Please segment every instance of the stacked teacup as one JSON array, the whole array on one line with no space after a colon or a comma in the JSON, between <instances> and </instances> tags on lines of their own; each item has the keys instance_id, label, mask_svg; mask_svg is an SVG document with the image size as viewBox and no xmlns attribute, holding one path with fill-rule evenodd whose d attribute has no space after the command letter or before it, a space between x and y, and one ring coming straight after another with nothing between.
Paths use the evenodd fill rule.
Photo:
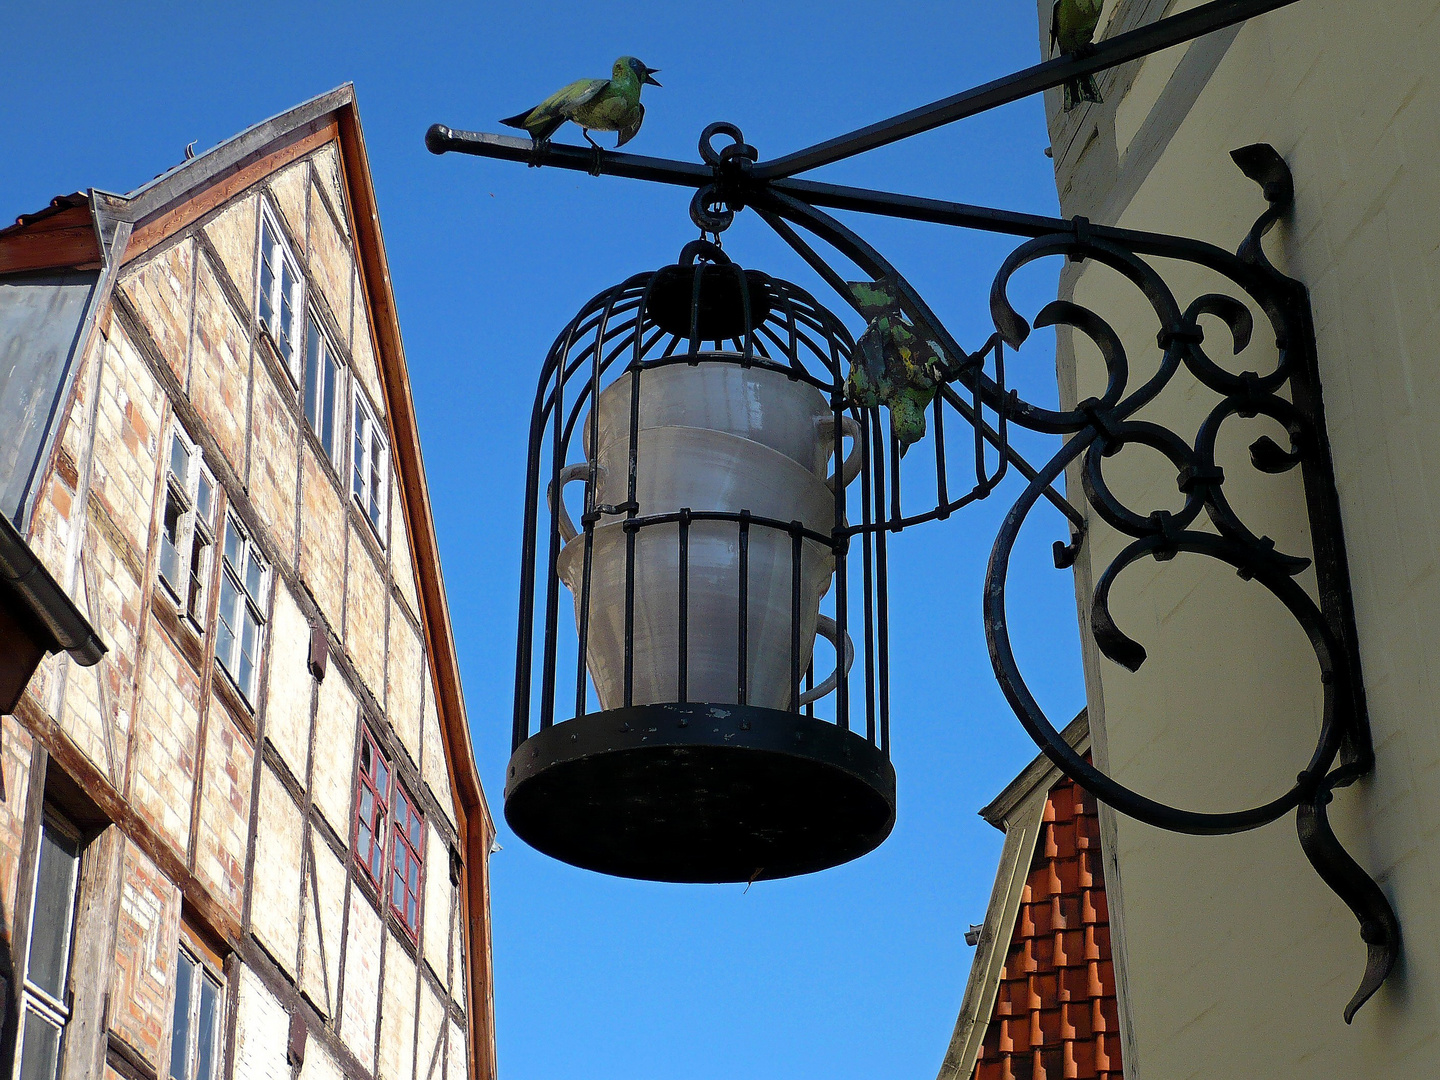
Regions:
<instances>
[{"instance_id":1,"label":"stacked teacup","mask_svg":"<svg viewBox=\"0 0 1440 1080\"><path fill-rule=\"evenodd\" d=\"M858 440L836 476L826 476L838 442L834 415L823 394L812 385L769 368L744 364L738 354L710 353L694 363L679 362L641 372L634 476L638 516L719 511L790 523L828 538L836 524L835 483L848 484L859 468ZM794 540L789 532L752 523L745 547L745 635L742 649L740 616L742 529L736 520L699 520L688 525L685 583L685 700L716 704L739 703L743 687L745 704L775 709L797 708L832 691L836 674L794 698L791 678L794 607ZM674 702L681 697L681 528L665 522L635 530L632 705ZM586 660L603 711L624 706L627 540L622 514L602 515L594 527L590 564ZM625 373L601 393L594 417L579 422L588 460L562 469L560 483L588 479L593 461L597 477L592 506L617 506L628 502L633 373ZM801 540L798 671L809 668L817 631L834 643L838 635L834 622L818 612L836 567L830 546L809 538ZM578 623L585 585L585 543L552 490L563 544L556 571L575 596ZM843 416L840 435L855 440L859 425ZM854 653L847 640L841 648L847 666Z\"/></svg>"}]
</instances>

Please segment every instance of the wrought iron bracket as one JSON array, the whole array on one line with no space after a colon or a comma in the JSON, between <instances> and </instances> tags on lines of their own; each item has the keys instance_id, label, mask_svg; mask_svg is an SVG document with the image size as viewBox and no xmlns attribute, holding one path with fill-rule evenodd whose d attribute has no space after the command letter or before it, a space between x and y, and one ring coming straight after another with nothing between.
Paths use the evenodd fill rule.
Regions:
<instances>
[{"instance_id":1,"label":"wrought iron bracket","mask_svg":"<svg viewBox=\"0 0 1440 1080\"><path fill-rule=\"evenodd\" d=\"M1294 204L1294 180L1279 153L1262 143L1234 151L1235 163L1261 187L1268 205L1235 253L1195 239L843 186L793 179L793 174L925 131L1087 73L1097 72L1283 6L1293 0L1218 0L1101 43L1083 56L1064 57L794 154L764 163L733 124L713 123L700 136L700 164L551 144L537 160L528 140L432 126L425 141L433 153L455 152L691 187L691 217L704 233L723 233L739 210L752 207L839 295L860 310L844 279L800 234L800 229L824 241L875 280L893 284L904 316L950 358L940 393L1001 456L996 471L977 466L976 486L957 500L941 495L932 512L905 518L899 511L897 471L892 513L863 528L890 532L947 516L993 492L1012 465L1028 483L996 536L983 591L986 634L996 678L1023 727L1061 771L1116 810L1157 827L1182 833L1216 835L1252 830L1295 811L1302 850L1328 886L1355 912L1369 955L1363 982L1344 1013L1347 1023L1390 974L1400 953L1400 925L1382 889L1339 843L1326 818L1333 792L1371 771L1374 766L1339 505L1325 423L1308 290L1270 264L1262 239ZM1078 466L1089 511L1132 541L1098 577L1090 604L1091 631L1102 655L1131 671L1146 663L1146 649L1126 633L1109 610L1113 583L1144 558L1165 563L1184 551L1218 560L1275 595L1305 632L1319 665L1324 707L1318 744L1292 787L1259 807L1203 814L1167 805L1120 784L1074 752L1030 694L1011 647L1005 601L1011 554L1023 523L1042 498L1068 518L1070 539L1054 543L1055 566L1073 567L1084 544L1088 517L1053 486L1070 466ZM1027 238L1000 266L989 297L996 333L974 353L962 347L915 289L879 252L825 209L847 210L969 228ZM1048 256L1103 263L1133 283L1158 317L1159 369L1134 387L1125 345L1100 314L1064 300L1050 303L1030 321L1013 308L1007 294L1009 280L1021 267ZM1267 416L1287 432L1289 448L1264 435L1249 446L1252 466L1269 475L1302 470L1312 557L1287 554L1248 528L1225 495L1226 475L1214 458L1218 433L1232 417ZM1051 410L1026 402L1004 384L1003 348L1017 349L1039 326L1064 326L1092 341L1104 359L1109 379L1105 392L1068 410ZM1185 505L1178 511L1129 507L1106 484L1103 462L1129 444L1145 445L1171 461ZM1219 398L1192 441L1138 415L1183 370ZM1219 320L1237 357L1245 353L1255 335L1256 310L1272 329L1279 359L1268 372L1232 372L1209 357L1202 320ZM1229 280L1237 295L1206 293L1183 307L1147 257L1189 262ZM1008 445L1010 425L1064 437L1063 448L1037 469ZM1314 599L1295 579L1313 563L1319 587Z\"/></svg>"}]
</instances>

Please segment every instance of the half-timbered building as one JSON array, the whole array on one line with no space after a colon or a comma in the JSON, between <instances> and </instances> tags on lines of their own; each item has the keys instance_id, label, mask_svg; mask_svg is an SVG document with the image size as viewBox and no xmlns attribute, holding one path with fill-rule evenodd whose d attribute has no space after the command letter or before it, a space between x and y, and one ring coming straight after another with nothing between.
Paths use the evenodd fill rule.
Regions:
<instances>
[{"instance_id":1,"label":"half-timbered building","mask_svg":"<svg viewBox=\"0 0 1440 1080\"><path fill-rule=\"evenodd\" d=\"M0 510L39 565L32 577L63 589L79 642L92 627L100 642L43 660L0 731L0 1071L29 1080L100 1076L140 1080L454 1080L494 1076L486 873L494 833L471 752L404 355L354 94L348 86L314 99L171 169L130 194L76 193L0 232L0 409L7 431L0 463ZM49 650L71 643L54 633L36 638Z\"/></svg>"}]
</instances>

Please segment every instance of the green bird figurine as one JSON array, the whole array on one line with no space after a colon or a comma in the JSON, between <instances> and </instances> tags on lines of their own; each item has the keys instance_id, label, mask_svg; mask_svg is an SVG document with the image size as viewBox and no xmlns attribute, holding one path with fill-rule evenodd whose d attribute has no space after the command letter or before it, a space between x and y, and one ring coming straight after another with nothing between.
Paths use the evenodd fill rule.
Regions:
<instances>
[{"instance_id":1,"label":"green bird figurine","mask_svg":"<svg viewBox=\"0 0 1440 1080\"><path fill-rule=\"evenodd\" d=\"M1055 0L1052 13L1051 36L1051 47L1064 55L1082 55L1090 49L1102 12L1103 0ZM1064 83L1064 107L1067 112L1077 108L1081 102L1101 103L1102 99L1093 77L1088 74Z\"/></svg>"},{"instance_id":2,"label":"green bird figurine","mask_svg":"<svg viewBox=\"0 0 1440 1080\"><path fill-rule=\"evenodd\" d=\"M858 308L869 324L857 341L857 350L845 383L848 403L863 408L888 407L892 431L899 442L901 456L926 434L926 411L946 377L947 359L937 343L921 339L901 311L894 282L885 280L847 283Z\"/></svg>"},{"instance_id":3,"label":"green bird figurine","mask_svg":"<svg viewBox=\"0 0 1440 1080\"><path fill-rule=\"evenodd\" d=\"M617 148L628 142L640 129L645 111L639 100L643 84L661 86L652 76L659 70L650 68L634 57L624 56L615 61L610 79L583 79L569 84L534 107L500 122L506 125L527 130L536 146L543 146L563 123L570 121L580 126L585 138L598 152L600 147L589 135L590 130L618 132Z\"/></svg>"}]
</instances>

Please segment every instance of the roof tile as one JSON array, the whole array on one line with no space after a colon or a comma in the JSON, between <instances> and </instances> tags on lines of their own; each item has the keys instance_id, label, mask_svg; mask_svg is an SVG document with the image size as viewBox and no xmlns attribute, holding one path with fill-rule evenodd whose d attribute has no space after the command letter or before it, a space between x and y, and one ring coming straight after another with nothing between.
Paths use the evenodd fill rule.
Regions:
<instances>
[{"instance_id":1,"label":"roof tile","mask_svg":"<svg viewBox=\"0 0 1440 1080\"><path fill-rule=\"evenodd\" d=\"M1053 787L1045 808L1042 831L1023 893L993 1011L971 1080L1122 1080L1118 1016L1097 808L1093 798L1068 779Z\"/></svg>"}]
</instances>

